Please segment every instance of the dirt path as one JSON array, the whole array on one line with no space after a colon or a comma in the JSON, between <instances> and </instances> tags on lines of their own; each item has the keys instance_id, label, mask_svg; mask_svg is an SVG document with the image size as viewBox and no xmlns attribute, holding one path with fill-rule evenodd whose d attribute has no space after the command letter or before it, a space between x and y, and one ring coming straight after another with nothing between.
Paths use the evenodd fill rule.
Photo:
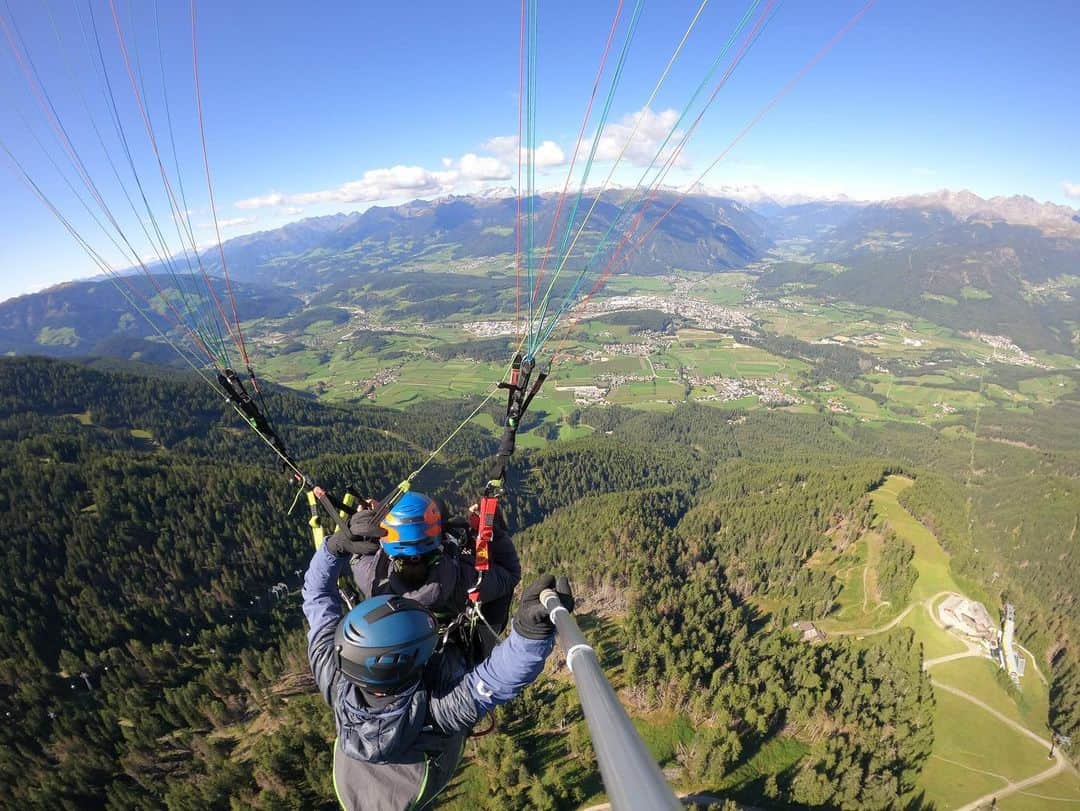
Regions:
<instances>
[{"instance_id":1,"label":"dirt path","mask_svg":"<svg viewBox=\"0 0 1080 811\"><path fill-rule=\"evenodd\" d=\"M981 808L986 808L994 801L1011 795L1055 777L1065 769L1066 765L1064 761L1055 756L1056 762L1054 766L1027 779L1017 782L1010 782L999 790L983 796L959 808L954 811L976 811Z\"/></svg>"},{"instance_id":2,"label":"dirt path","mask_svg":"<svg viewBox=\"0 0 1080 811\"><path fill-rule=\"evenodd\" d=\"M961 807L956 811L972 811L988 805L994 800L1019 792L1055 777L1068 767L1068 762L1059 751L1054 753L1054 766L1020 781L1009 781L1000 775L994 775L1005 780L1006 785L996 791L979 798ZM921 601L909 604L896 618L877 628L831 632L835 636L849 635L868 636L883 633L895 627L917 606L922 606L936 626L944 630L948 630L933 610L935 602L942 597L954 593L950 591L943 591ZM940 689L969 701L992 715L998 720L1050 750L1051 743L1022 725L1002 714L986 703L964 691L938 681L931 681L936 689ZM927 671L940 664L961 659L984 656L983 651L977 644L953 635L967 646L967 650L924 661L923 669ZM1030 653L1025 649L1024 653L1030 657L1041 680L1046 681Z\"/></svg>"},{"instance_id":3,"label":"dirt path","mask_svg":"<svg viewBox=\"0 0 1080 811\"><path fill-rule=\"evenodd\" d=\"M960 659L974 657L981 657L984 652L974 646L965 651L956 653L924 661L922 669L926 670L937 665Z\"/></svg>"},{"instance_id":4,"label":"dirt path","mask_svg":"<svg viewBox=\"0 0 1080 811\"><path fill-rule=\"evenodd\" d=\"M988 804L994 800L1016 793L1056 776L1069 765L1060 752L1054 752L1055 765L1024 780L1013 782L1000 775L993 775L1004 780L1006 785L963 806L956 811L973 811ZM984 702L964 691L941 682L932 680L933 686L969 701L1015 730L1050 749L1051 742L1042 738L1031 730L1002 714ZM923 669L927 671L934 666L959 659L983 656L983 651L975 644L963 638L962 642L968 645L968 650L924 661ZM927 609L930 610L934 597L927 602Z\"/></svg>"},{"instance_id":5,"label":"dirt path","mask_svg":"<svg viewBox=\"0 0 1080 811\"><path fill-rule=\"evenodd\" d=\"M1052 743L1048 740L1043 738L1023 725L1006 716L976 697L959 689L941 682L932 680L934 686L964 699L978 706L1005 724L1043 746L1049 751ZM1064 765L1064 760L1057 751L1054 756Z\"/></svg>"},{"instance_id":6,"label":"dirt path","mask_svg":"<svg viewBox=\"0 0 1080 811\"><path fill-rule=\"evenodd\" d=\"M855 635L861 638L865 636L880 634L892 629L904 619L918 604L909 604L903 611L892 620L878 628L862 629L831 630L823 629L829 636L842 636Z\"/></svg>"},{"instance_id":7,"label":"dirt path","mask_svg":"<svg viewBox=\"0 0 1080 811\"><path fill-rule=\"evenodd\" d=\"M921 605L925 608L935 624L944 629L943 625L933 613L933 604L938 598L954 593L949 591L941 591L922 601L909 604L902 612L889 622L877 628L840 630L832 631L823 628L827 634L833 636L841 636L854 635L861 638L886 632L897 626L912 610Z\"/></svg>"},{"instance_id":8,"label":"dirt path","mask_svg":"<svg viewBox=\"0 0 1080 811\"><path fill-rule=\"evenodd\" d=\"M1007 784L1010 782L1007 776L994 772L976 768L966 764L946 758L940 755L932 753L930 757L963 769L976 773L988 775L996 778Z\"/></svg>"},{"instance_id":9,"label":"dirt path","mask_svg":"<svg viewBox=\"0 0 1080 811\"><path fill-rule=\"evenodd\" d=\"M1054 753L1055 764L1050 768L1018 782L1009 782L1002 788L979 798L961 807L955 811L973 811L992 802L992 801L1018 792L1054 777L1067 768L1068 763L1059 750ZM997 720L1045 747L1049 750L1052 742L1044 739L1024 726L1014 721L979 699L963 691L940 682L933 681L934 688L948 692L972 703L994 716Z\"/></svg>"}]
</instances>

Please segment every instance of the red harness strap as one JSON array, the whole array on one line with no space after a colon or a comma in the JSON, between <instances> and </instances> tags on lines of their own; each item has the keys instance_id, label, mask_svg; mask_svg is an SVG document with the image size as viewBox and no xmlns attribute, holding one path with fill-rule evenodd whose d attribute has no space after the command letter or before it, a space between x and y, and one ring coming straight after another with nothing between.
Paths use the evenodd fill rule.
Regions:
<instances>
[{"instance_id":1,"label":"red harness strap","mask_svg":"<svg viewBox=\"0 0 1080 811\"><path fill-rule=\"evenodd\" d=\"M495 517L498 505L498 497L486 495L481 497L477 511L470 516L476 536L475 544L474 567L478 574L477 583L469 593L469 598L474 602L479 602L479 588L484 572L490 569L490 554L489 549L493 534Z\"/></svg>"}]
</instances>

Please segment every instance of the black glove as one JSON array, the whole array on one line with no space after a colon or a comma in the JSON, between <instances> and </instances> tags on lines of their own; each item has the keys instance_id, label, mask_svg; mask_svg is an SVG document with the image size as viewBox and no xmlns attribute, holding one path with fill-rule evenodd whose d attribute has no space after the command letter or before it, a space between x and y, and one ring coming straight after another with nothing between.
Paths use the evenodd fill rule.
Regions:
<instances>
[{"instance_id":1,"label":"black glove","mask_svg":"<svg viewBox=\"0 0 1080 811\"><path fill-rule=\"evenodd\" d=\"M548 610L540 603L540 593L547 589L555 590L562 604L571 613L574 607L574 600L568 579L564 576L557 579L549 574L544 574L523 591L520 605L514 618L514 628L521 636L531 639L545 639L555 632L555 627L550 618Z\"/></svg>"},{"instance_id":2,"label":"black glove","mask_svg":"<svg viewBox=\"0 0 1080 811\"><path fill-rule=\"evenodd\" d=\"M379 539L386 535L386 530L381 527L375 511L369 509L359 511L349 518L347 528L336 532L327 540L326 547L333 555L372 555L378 552L380 548Z\"/></svg>"}]
</instances>

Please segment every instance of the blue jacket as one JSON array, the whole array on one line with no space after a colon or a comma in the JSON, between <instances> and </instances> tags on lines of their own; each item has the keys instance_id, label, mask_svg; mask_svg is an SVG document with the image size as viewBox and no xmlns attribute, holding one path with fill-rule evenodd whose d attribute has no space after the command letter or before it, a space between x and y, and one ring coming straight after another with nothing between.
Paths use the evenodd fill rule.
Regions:
<instances>
[{"instance_id":1,"label":"blue jacket","mask_svg":"<svg viewBox=\"0 0 1080 811\"><path fill-rule=\"evenodd\" d=\"M334 633L344 612L335 586L349 559L332 555L324 546L314 554L306 574L303 591L303 608L308 625L308 656L317 688L334 713L338 737L335 747L334 776L339 799L345 808L372 811L398 811L405 808L422 808L449 782L460 760L465 737L482 717L498 706L514 698L539 675L554 643L553 636L543 640L526 639L513 630L482 663L468 671L452 649L433 659L420 685L381 710L368 707L359 689L340 674L334 645Z\"/></svg>"}]
</instances>

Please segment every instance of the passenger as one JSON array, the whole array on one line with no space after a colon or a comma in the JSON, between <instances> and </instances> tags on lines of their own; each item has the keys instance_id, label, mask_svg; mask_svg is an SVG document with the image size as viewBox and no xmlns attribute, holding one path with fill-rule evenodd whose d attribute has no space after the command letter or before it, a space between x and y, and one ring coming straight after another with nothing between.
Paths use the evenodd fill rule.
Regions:
<instances>
[{"instance_id":1,"label":"passenger","mask_svg":"<svg viewBox=\"0 0 1080 811\"><path fill-rule=\"evenodd\" d=\"M573 611L573 599L567 579L543 575L525 591L508 635L479 665L467 670L459 656L434 656L439 640L438 622L430 611L412 599L394 595L372 596L344 615L335 585L353 550L335 555L329 541L313 556L304 581L303 608L309 628L308 656L318 690L333 711L337 733L334 749L334 784L339 801L347 811L395 811L428 808L459 766L466 736L488 712L514 698L538 676L553 646L554 625L539 600L543 589L554 589L567 609Z\"/></svg>"},{"instance_id":2,"label":"passenger","mask_svg":"<svg viewBox=\"0 0 1080 811\"><path fill-rule=\"evenodd\" d=\"M479 583L479 599L485 621L500 634L507 622L512 594L521 577L521 567L512 539L501 517L496 517L495 529L489 548L490 568L479 577L465 539L466 522L445 522L445 511L429 496L409 491L401 497L380 523L375 523L376 513L370 509L357 512L349 521L350 539L340 530L329 539L328 546L338 554L350 552L353 578L360 592L366 597L393 595L409 597L429 609L445 624L464 612L470 591Z\"/></svg>"}]
</instances>

